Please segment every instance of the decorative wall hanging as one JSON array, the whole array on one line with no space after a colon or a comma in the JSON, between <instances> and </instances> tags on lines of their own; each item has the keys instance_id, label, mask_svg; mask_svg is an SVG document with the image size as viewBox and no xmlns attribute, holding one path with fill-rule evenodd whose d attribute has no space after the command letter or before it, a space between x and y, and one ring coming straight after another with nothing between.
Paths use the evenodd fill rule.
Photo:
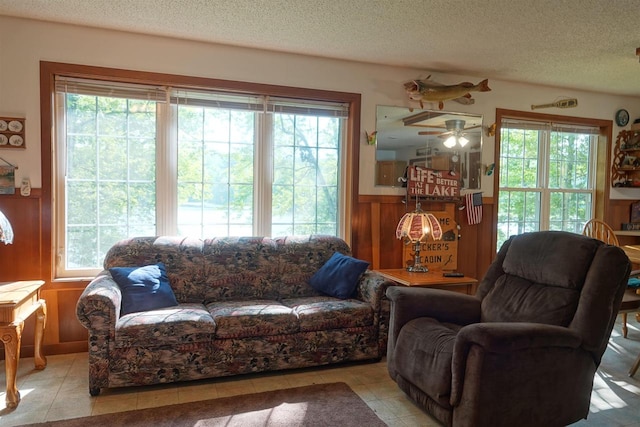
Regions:
<instances>
[{"instance_id":1,"label":"decorative wall hanging","mask_svg":"<svg viewBox=\"0 0 640 427\"><path fill-rule=\"evenodd\" d=\"M531 110L546 108L553 108L551 107L560 108L572 108L577 107L579 101L575 98L568 98L564 99L551 103L545 104L531 105Z\"/></svg>"},{"instance_id":2,"label":"decorative wall hanging","mask_svg":"<svg viewBox=\"0 0 640 427\"><path fill-rule=\"evenodd\" d=\"M0 117L0 148L26 148L25 139L25 118Z\"/></svg>"},{"instance_id":3,"label":"decorative wall hanging","mask_svg":"<svg viewBox=\"0 0 640 427\"><path fill-rule=\"evenodd\" d=\"M623 109L619 109L615 114L615 121L618 126L622 127L626 126L629 122L629 114L627 110Z\"/></svg>"},{"instance_id":4,"label":"decorative wall hanging","mask_svg":"<svg viewBox=\"0 0 640 427\"><path fill-rule=\"evenodd\" d=\"M376 143L376 137L377 131L375 131L370 134L369 133L365 131L365 135L368 143L370 145L375 145Z\"/></svg>"},{"instance_id":5,"label":"decorative wall hanging","mask_svg":"<svg viewBox=\"0 0 640 427\"><path fill-rule=\"evenodd\" d=\"M0 194L15 194L15 170L18 167L14 165L1 158L0 159Z\"/></svg>"},{"instance_id":6,"label":"decorative wall hanging","mask_svg":"<svg viewBox=\"0 0 640 427\"><path fill-rule=\"evenodd\" d=\"M431 80L429 75L426 79L420 80L414 80L404 83L404 87L410 99L418 101L423 109L423 101L432 102L437 102L440 110L444 108L444 101L451 100L465 104L472 104L475 102L472 98L470 92L476 91L481 92L491 91L488 85L488 78L475 85L469 82L464 82L454 85L444 85Z\"/></svg>"},{"instance_id":7,"label":"decorative wall hanging","mask_svg":"<svg viewBox=\"0 0 640 427\"><path fill-rule=\"evenodd\" d=\"M408 182L407 189L407 196L416 198L425 197L445 199L455 199L460 197L460 187L459 176L449 171L429 169L410 165L407 170L407 178Z\"/></svg>"}]
</instances>

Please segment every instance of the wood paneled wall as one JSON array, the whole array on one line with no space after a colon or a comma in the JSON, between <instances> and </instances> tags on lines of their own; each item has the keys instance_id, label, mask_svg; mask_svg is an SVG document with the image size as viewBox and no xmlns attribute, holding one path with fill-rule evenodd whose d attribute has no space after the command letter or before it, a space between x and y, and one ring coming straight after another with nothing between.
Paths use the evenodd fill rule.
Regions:
<instances>
[{"instance_id":1,"label":"wood paneled wall","mask_svg":"<svg viewBox=\"0 0 640 427\"><path fill-rule=\"evenodd\" d=\"M610 200L607 206L607 211L604 220L607 223L615 230L621 230L621 224L630 222L631 204L638 200ZM635 244L640 244L640 237L628 236L618 236L619 243L622 245Z\"/></svg>"},{"instance_id":2,"label":"wood paneled wall","mask_svg":"<svg viewBox=\"0 0 640 427\"><path fill-rule=\"evenodd\" d=\"M372 196L360 195L353 209L352 232L352 249L355 257L369 261L372 269L402 268L402 241L395 238L395 231L398 221L407 210L413 210L413 206L406 208L403 202L404 198L397 196ZM483 203L483 218L481 223L476 225L468 225L465 211L458 209L459 205L454 208L458 214L456 220L460 227L458 253L458 270L466 275L479 278L483 276L496 253L491 231L494 223L494 207L490 198L484 198ZM445 203L439 202L422 202L422 209L429 211L439 211L446 210Z\"/></svg>"},{"instance_id":3,"label":"wood paneled wall","mask_svg":"<svg viewBox=\"0 0 640 427\"><path fill-rule=\"evenodd\" d=\"M35 280L44 278L42 269L43 263L41 247L41 230L42 217L41 192L37 189L33 189L30 196L24 197L17 194L0 196L0 209L8 219L12 226L14 233L14 242L10 245L0 244L0 282L20 280Z\"/></svg>"},{"instance_id":4,"label":"wood paneled wall","mask_svg":"<svg viewBox=\"0 0 640 427\"><path fill-rule=\"evenodd\" d=\"M83 351L87 349L87 331L80 325L75 316L75 305L80 294L88 282L84 281L77 281L61 283L51 283L49 267L52 261L47 258L51 251L45 249L42 230L43 210L41 189L32 189L31 195L26 198L17 194L0 196L0 210L8 217L14 231L14 242L10 245L0 245L0 282L41 279L46 282L41 295L47 302L47 322L45 331L44 354L56 354ZM30 317L25 323L25 328L22 339L22 356L33 356L34 320Z\"/></svg>"}]
</instances>

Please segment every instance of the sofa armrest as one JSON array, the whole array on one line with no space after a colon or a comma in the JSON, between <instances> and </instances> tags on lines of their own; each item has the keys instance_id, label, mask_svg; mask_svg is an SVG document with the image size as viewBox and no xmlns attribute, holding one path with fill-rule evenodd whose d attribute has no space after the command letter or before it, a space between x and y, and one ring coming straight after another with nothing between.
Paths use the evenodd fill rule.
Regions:
<instances>
[{"instance_id":1,"label":"sofa armrest","mask_svg":"<svg viewBox=\"0 0 640 427\"><path fill-rule=\"evenodd\" d=\"M81 324L93 334L100 334L105 333L112 335L115 330L115 325L120 316L121 304L121 293L120 289L107 271L103 271L90 282L81 295L77 303L76 310L76 315Z\"/></svg>"},{"instance_id":2,"label":"sofa armrest","mask_svg":"<svg viewBox=\"0 0 640 427\"><path fill-rule=\"evenodd\" d=\"M547 369L568 372L578 370L575 365L585 362L585 356L592 365L593 361L588 352L580 350L582 342L580 335L570 329L559 326L534 323L511 323L494 322L472 324L461 328L456 338L452 358L452 377L451 404L455 406L460 403L463 393L463 388L481 386L475 382L483 379L473 377L465 378L465 373L470 370L478 375L484 372L493 372L492 385L502 376L506 377L504 387L509 387L509 383L517 373L519 384L528 382L524 378L530 376L532 380L551 376L539 374Z\"/></svg>"},{"instance_id":3,"label":"sofa armrest","mask_svg":"<svg viewBox=\"0 0 640 427\"><path fill-rule=\"evenodd\" d=\"M386 289L391 286L395 286L396 283L371 270L367 270L360 278L357 287L357 292L358 298L372 305L376 313L378 313L384 299L386 299Z\"/></svg>"},{"instance_id":4,"label":"sofa armrest","mask_svg":"<svg viewBox=\"0 0 640 427\"><path fill-rule=\"evenodd\" d=\"M120 316L121 302L121 290L113 280L109 272L105 270L93 279L85 289L78 300L76 307L76 315L81 324L88 330L89 383L89 389L92 396L98 395L101 387L108 387L111 358L109 354L115 338L115 326Z\"/></svg>"},{"instance_id":5,"label":"sofa armrest","mask_svg":"<svg viewBox=\"0 0 640 427\"><path fill-rule=\"evenodd\" d=\"M378 335L378 347L380 357L385 356L387 349L388 332L390 311L390 304L385 291L390 287L396 286L396 283L371 270L367 270L360 279L357 288L357 293L359 299L368 303L371 305L374 313L374 322L377 327Z\"/></svg>"}]
</instances>

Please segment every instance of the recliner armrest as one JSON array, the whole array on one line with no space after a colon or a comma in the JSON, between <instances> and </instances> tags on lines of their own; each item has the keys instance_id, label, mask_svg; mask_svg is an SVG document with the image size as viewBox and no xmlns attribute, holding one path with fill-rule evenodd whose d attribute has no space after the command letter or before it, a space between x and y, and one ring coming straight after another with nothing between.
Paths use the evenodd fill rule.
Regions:
<instances>
[{"instance_id":1,"label":"recliner armrest","mask_svg":"<svg viewBox=\"0 0 640 427\"><path fill-rule=\"evenodd\" d=\"M452 358L452 375L451 404L456 405L460 400L465 379L465 374L467 362L471 348L475 346L480 348L479 352L505 355L505 362L518 352L524 352L544 348L549 355L558 349L558 363L563 363L561 354L568 349L578 349L583 343L581 336L571 329L559 326L524 322L516 323L488 322L468 325L460 329L455 342ZM521 364L526 367L526 362L520 357Z\"/></svg>"},{"instance_id":2,"label":"recliner armrest","mask_svg":"<svg viewBox=\"0 0 640 427\"><path fill-rule=\"evenodd\" d=\"M480 318L480 300L473 296L444 290L424 288L413 288L401 286L388 287L386 294L391 303L391 308L388 343L388 363L392 363L393 357L392 355L396 340L401 329L407 322L420 317L431 317L440 321L462 325L478 322Z\"/></svg>"},{"instance_id":3,"label":"recliner armrest","mask_svg":"<svg viewBox=\"0 0 640 427\"><path fill-rule=\"evenodd\" d=\"M454 352L474 344L482 346L487 351L497 353L508 353L523 349L538 347L563 347L576 348L580 346L582 342L581 336L572 330L561 326L522 322L515 323L487 322L465 326L459 332L456 342Z\"/></svg>"},{"instance_id":4,"label":"recliner armrest","mask_svg":"<svg viewBox=\"0 0 640 427\"><path fill-rule=\"evenodd\" d=\"M474 296L438 289L396 286L387 289L386 295L392 302L392 316L400 328L408 321L421 317L431 317L440 321L464 325L480 321L480 300Z\"/></svg>"}]
</instances>

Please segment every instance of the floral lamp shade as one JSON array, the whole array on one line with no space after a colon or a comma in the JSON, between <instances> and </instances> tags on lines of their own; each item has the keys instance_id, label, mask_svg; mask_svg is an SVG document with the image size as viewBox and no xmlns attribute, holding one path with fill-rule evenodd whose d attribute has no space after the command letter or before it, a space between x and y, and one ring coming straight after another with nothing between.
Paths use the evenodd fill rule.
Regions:
<instances>
[{"instance_id":1,"label":"floral lamp shade","mask_svg":"<svg viewBox=\"0 0 640 427\"><path fill-rule=\"evenodd\" d=\"M4 214L0 210L0 242L5 244L9 244L13 243L13 230L9 221Z\"/></svg>"},{"instance_id":2,"label":"floral lamp shade","mask_svg":"<svg viewBox=\"0 0 640 427\"><path fill-rule=\"evenodd\" d=\"M421 210L418 203L415 211L411 212L405 213L398 223L396 230L396 238L406 240L407 244L414 243L414 263L406 268L409 272L427 272L428 268L422 264L420 253L421 249L421 242L430 236L435 240L440 240L442 237L442 229L437 218L432 214Z\"/></svg>"},{"instance_id":3,"label":"floral lamp shade","mask_svg":"<svg viewBox=\"0 0 640 427\"><path fill-rule=\"evenodd\" d=\"M413 242L422 240L430 234L434 240L440 240L442 236L442 230L436 217L432 214L417 209L417 211L405 213L399 222L396 231L396 238L401 239L405 238Z\"/></svg>"}]
</instances>

